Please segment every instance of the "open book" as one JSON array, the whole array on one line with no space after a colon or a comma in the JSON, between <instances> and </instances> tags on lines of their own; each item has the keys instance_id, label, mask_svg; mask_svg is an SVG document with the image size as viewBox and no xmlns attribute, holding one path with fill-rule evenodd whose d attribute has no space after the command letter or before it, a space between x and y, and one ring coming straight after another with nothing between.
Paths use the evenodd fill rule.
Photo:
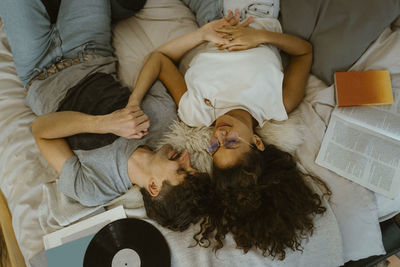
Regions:
<instances>
[{"instance_id":1,"label":"open book","mask_svg":"<svg viewBox=\"0 0 400 267\"><path fill-rule=\"evenodd\" d=\"M317 158L316 163L333 171L338 174L375 192L380 193L388 197L393 198L399 193L400 189L400 88L393 88L394 100L394 104L390 105L372 106L344 107L336 107L333 112Z\"/></svg>"}]
</instances>

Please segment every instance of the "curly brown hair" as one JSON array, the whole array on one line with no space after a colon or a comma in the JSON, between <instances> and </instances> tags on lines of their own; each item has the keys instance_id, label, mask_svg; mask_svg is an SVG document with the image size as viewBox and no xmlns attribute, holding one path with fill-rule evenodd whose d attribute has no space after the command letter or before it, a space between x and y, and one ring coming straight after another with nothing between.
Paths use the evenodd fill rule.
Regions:
<instances>
[{"instance_id":1,"label":"curly brown hair","mask_svg":"<svg viewBox=\"0 0 400 267\"><path fill-rule=\"evenodd\" d=\"M220 205L214 205L208 216L202 220L201 229L194 237L200 246L208 247L213 243L214 252L223 247L223 241L228 232L232 234L238 248L242 249L246 253L253 247L261 250L264 256L270 256L281 260L285 258L287 249L302 251L301 240L312 235L314 228L313 219L316 214L323 214L326 210L322 203L321 196L314 192L304 179L308 176L324 187L325 195L330 195L330 191L324 182L318 178L303 174L297 167L296 162L290 154L279 149L272 145L267 145L264 151L254 149L250 150L241 162L235 166L225 169L220 169L214 166L213 179L219 200L214 201Z\"/></svg>"},{"instance_id":2,"label":"curly brown hair","mask_svg":"<svg viewBox=\"0 0 400 267\"><path fill-rule=\"evenodd\" d=\"M202 218L208 214L208 209L215 198L214 196L215 192L212 188L211 177L205 173L196 173L194 175L187 173L185 179L179 184L174 186L166 181L163 182L161 191L159 195L155 197L151 196L145 188L141 188L141 190L147 215L149 218L154 220L164 227L168 228L175 231L184 231L192 224L199 222L201 218Z\"/></svg>"}]
</instances>

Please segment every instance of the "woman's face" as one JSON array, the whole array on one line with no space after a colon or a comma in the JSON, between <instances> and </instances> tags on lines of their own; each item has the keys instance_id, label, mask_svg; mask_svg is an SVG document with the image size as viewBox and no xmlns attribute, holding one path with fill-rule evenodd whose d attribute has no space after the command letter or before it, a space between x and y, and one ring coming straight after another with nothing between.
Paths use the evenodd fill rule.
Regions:
<instances>
[{"instance_id":1,"label":"woman's face","mask_svg":"<svg viewBox=\"0 0 400 267\"><path fill-rule=\"evenodd\" d=\"M218 142L215 147L219 146L213 155L213 160L215 165L220 168L226 168L234 166L250 149L255 149L264 150L264 146L260 138L254 134L253 129L240 118L226 114L219 117L215 122L215 127L213 133L212 138L216 138Z\"/></svg>"}]
</instances>

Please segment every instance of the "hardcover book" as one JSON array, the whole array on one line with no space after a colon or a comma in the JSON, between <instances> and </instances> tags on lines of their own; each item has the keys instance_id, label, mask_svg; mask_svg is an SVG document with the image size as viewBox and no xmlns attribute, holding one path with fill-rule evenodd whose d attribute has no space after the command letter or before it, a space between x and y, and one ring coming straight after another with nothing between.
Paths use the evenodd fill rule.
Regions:
<instances>
[{"instance_id":1,"label":"hardcover book","mask_svg":"<svg viewBox=\"0 0 400 267\"><path fill-rule=\"evenodd\" d=\"M335 78L336 102L339 107L366 105L374 105L393 104L393 96L390 78L390 74L388 70L373 70L369 71L345 72L336 72L334 78Z\"/></svg>"}]
</instances>

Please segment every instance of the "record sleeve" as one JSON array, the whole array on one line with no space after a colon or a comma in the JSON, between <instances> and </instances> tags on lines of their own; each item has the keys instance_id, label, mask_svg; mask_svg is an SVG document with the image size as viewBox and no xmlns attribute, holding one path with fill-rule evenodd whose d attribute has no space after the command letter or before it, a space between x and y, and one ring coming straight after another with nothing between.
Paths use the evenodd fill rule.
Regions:
<instances>
[{"instance_id":1,"label":"record sleeve","mask_svg":"<svg viewBox=\"0 0 400 267\"><path fill-rule=\"evenodd\" d=\"M165 239L159 230L149 223L142 220L131 218L117 220L111 223L102 228L92 239L86 251L84 258L84 267L165 267L171 267L171 259L169 247Z\"/></svg>"}]
</instances>

